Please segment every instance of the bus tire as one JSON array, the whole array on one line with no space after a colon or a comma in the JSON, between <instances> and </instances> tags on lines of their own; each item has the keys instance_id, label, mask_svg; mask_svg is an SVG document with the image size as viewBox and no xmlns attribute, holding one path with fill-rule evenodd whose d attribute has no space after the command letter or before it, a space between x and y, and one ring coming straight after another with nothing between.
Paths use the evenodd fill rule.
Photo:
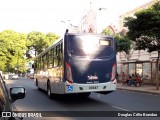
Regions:
<instances>
[{"instance_id":1,"label":"bus tire","mask_svg":"<svg viewBox=\"0 0 160 120\"><path fill-rule=\"evenodd\" d=\"M47 83L47 94L50 99L53 98L53 94L51 92L51 86L49 80Z\"/></svg>"}]
</instances>

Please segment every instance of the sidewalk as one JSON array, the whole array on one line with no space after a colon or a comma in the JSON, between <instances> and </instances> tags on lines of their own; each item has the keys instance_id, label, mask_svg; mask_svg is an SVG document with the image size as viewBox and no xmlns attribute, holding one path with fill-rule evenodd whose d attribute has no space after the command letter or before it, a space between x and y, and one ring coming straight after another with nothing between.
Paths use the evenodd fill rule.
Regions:
<instances>
[{"instance_id":1,"label":"sidewalk","mask_svg":"<svg viewBox=\"0 0 160 120\"><path fill-rule=\"evenodd\" d=\"M156 86L150 85L144 85L139 87L133 86L126 86L121 84L123 83L117 83L117 89L120 90L127 90L132 91L145 93L154 94L160 95L160 86L158 91L157 89L156 91Z\"/></svg>"}]
</instances>

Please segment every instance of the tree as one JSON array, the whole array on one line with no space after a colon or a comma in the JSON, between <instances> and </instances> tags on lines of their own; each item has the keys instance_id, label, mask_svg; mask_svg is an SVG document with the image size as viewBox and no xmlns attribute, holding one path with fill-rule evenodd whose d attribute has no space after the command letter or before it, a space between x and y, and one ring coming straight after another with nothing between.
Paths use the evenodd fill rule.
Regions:
<instances>
[{"instance_id":1,"label":"tree","mask_svg":"<svg viewBox=\"0 0 160 120\"><path fill-rule=\"evenodd\" d=\"M136 49L139 50L146 50L149 52L157 51L158 53L157 59L156 62L156 87L157 91L159 89L158 72L159 61L160 53L160 33L159 35L160 27L160 3L158 2L157 2L149 8L147 9L145 9L135 13L135 17L130 17L126 18L125 26L129 28L128 29L127 36L134 41L135 41L136 45Z\"/></svg>"},{"instance_id":2,"label":"tree","mask_svg":"<svg viewBox=\"0 0 160 120\"><path fill-rule=\"evenodd\" d=\"M110 36L115 34L113 30L112 31L111 27L106 27L108 28L103 29L101 33L107 35L109 35Z\"/></svg>"},{"instance_id":3,"label":"tree","mask_svg":"<svg viewBox=\"0 0 160 120\"><path fill-rule=\"evenodd\" d=\"M20 66L24 66L26 64L24 64L20 61L24 61L24 56L26 49L26 35L21 33L15 32L11 30L6 30L0 33L0 44L1 42L0 51L0 69L3 69L1 70L6 71L15 72L15 67L17 70L17 72L22 72L19 68Z\"/></svg>"},{"instance_id":4,"label":"tree","mask_svg":"<svg viewBox=\"0 0 160 120\"><path fill-rule=\"evenodd\" d=\"M46 34L46 38L47 38L49 42L49 46L50 45L57 40L60 36L58 36L55 34L51 32Z\"/></svg>"},{"instance_id":5,"label":"tree","mask_svg":"<svg viewBox=\"0 0 160 120\"><path fill-rule=\"evenodd\" d=\"M36 56L36 54L42 53L41 52L48 46L49 42L47 40L46 42L46 38L45 34L44 34L40 32L32 31L34 32L31 32L27 34L27 38L29 42L28 46L27 46L29 50L28 52L29 52ZM34 50L35 53L33 53Z\"/></svg>"},{"instance_id":6,"label":"tree","mask_svg":"<svg viewBox=\"0 0 160 120\"><path fill-rule=\"evenodd\" d=\"M60 37L58 36L57 36L53 33L49 33L46 35L40 32L34 31L27 34L28 43L29 41L28 46L27 44L29 50L28 53L31 53L35 56L38 54L39 54L50 45L57 39ZM30 54L28 54L29 57ZM32 52L34 51L35 53Z\"/></svg>"},{"instance_id":7,"label":"tree","mask_svg":"<svg viewBox=\"0 0 160 120\"><path fill-rule=\"evenodd\" d=\"M132 41L126 36L118 35L115 36L116 42L116 44L117 52L121 52L124 53L126 60L128 61L131 56L133 52L134 51L130 51L134 49L134 45Z\"/></svg>"}]
</instances>

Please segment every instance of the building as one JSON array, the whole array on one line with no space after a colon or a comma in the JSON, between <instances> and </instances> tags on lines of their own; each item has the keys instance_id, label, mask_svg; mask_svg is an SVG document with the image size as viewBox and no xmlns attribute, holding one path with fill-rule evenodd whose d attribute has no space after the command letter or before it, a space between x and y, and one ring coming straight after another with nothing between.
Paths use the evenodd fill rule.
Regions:
<instances>
[{"instance_id":1,"label":"building","mask_svg":"<svg viewBox=\"0 0 160 120\"><path fill-rule=\"evenodd\" d=\"M97 31L96 22L96 18L97 14L94 8L93 9L90 2L90 6L89 10L87 10L85 14L82 16L80 25L79 29L80 27L80 32L85 33L96 33Z\"/></svg>"},{"instance_id":2,"label":"building","mask_svg":"<svg viewBox=\"0 0 160 120\"><path fill-rule=\"evenodd\" d=\"M157 83L156 82L155 80L156 72L156 60L158 55L157 52L148 53L147 51L141 50L131 50L129 60L127 59L125 53L118 53L117 58L117 64L118 62L117 70L118 68L118 73L119 75L122 71L126 73L127 74L133 74L137 73L143 77L144 79L144 83L153 84ZM138 10L146 9L151 6L157 1L153 0L151 1L128 12L120 16L119 21L121 31L126 31L126 29L123 25L124 19L125 17L129 17L129 16L133 17L135 12L140 11ZM160 78L160 72L159 73L159 80ZM160 71L160 69L158 70Z\"/></svg>"}]
</instances>

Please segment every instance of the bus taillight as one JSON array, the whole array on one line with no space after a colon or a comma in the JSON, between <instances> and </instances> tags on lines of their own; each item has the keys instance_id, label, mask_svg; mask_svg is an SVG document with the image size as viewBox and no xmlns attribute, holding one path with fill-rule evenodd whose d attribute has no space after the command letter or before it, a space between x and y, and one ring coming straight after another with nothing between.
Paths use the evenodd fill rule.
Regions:
<instances>
[{"instance_id":1,"label":"bus taillight","mask_svg":"<svg viewBox=\"0 0 160 120\"><path fill-rule=\"evenodd\" d=\"M111 81L114 81L116 77L116 65L115 63L112 67L112 70Z\"/></svg>"},{"instance_id":2,"label":"bus taillight","mask_svg":"<svg viewBox=\"0 0 160 120\"><path fill-rule=\"evenodd\" d=\"M73 83L73 81L71 69L70 64L66 63L66 78L69 83Z\"/></svg>"}]
</instances>

